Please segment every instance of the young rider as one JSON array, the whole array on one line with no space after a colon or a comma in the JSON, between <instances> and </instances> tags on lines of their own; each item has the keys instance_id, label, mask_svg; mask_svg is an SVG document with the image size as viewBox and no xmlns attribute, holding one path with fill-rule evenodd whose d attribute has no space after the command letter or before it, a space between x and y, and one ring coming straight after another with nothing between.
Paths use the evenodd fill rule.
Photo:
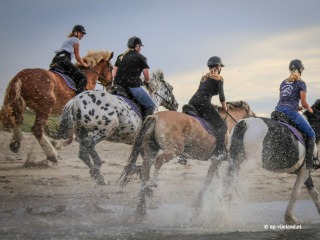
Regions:
<instances>
[{"instance_id":1,"label":"young rider","mask_svg":"<svg viewBox=\"0 0 320 240\"><path fill-rule=\"evenodd\" d=\"M148 92L140 86L143 84L140 78L142 72L144 77L144 81L147 85L150 81L149 68L146 57L141 54L142 42L140 38L134 36L129 39L127 44L128 50L122 54L118 56L113 70L114 84L122 87L132 94L132 95L139 103L143 108L143 113L144 117L148 116L153 114L156 108L156 106Z\"/></svg>"},{"instance_id":2,"label":"young rider","mask_svg":"<svg viewBox=\"0 0 320 240\"><path fill-rule=\"evenodd\" d=\"M88 67L88 64L84 62L80 55L80 48L79 41L83 38L86 33L85 28L81 25L75 25L72 31L68 36L68 39L63 42L61 48L55 52L56 54L52 61L50 65L50 69L60 68L68 75L75 80L77 90L76 91L76 95L84 91L87 84L87 79L85 74L80 71L80 69L75 66L72 62L74 57L83 67Z\"/></svg>"},{"instance_id":3,"label":"young rider","mask_svg":"<svg viewBox=\"0 0 320 240\"><path fill-rule=\"evenodd\" d=\"M227 112L227 107L224 93L223 84L223 79L220 74L221 70L224 65L220 57L214 56L208 59L207 65L209 68L209 73L203 76L201 80L197 91L192 97L189 102L197 111L200 117L201 117L211 124L216 131L217 145L213 154L217 156L222 154L226 154L225 140L225 136L227 131L227 126L225 122L221 117L216 109L211 103L212 97L215 95L219 95L219 99L223 109Z\"/></svg>"},{"instance_id":4,"label":"young rider","mask_svg":"<svg viewBox=\"0 0 320 240\"><path fill-rule=\"evenodd\" d=\"M306 135L306 154L305 158L306 164L307 169L313 169L315 166L313 156L315 144L315 133L308 122L298 112L299 104L300 100L303 107L312 114L313 110L309 105L306 98L307 94L307 87L305 82L301 78L304 67L301 60L295 59L290 62L289 66L290 76L281 83L280 88L280 98L275 110L282 112L293 122L294 122L297 128Z\"/></svg>"}]
</instances>

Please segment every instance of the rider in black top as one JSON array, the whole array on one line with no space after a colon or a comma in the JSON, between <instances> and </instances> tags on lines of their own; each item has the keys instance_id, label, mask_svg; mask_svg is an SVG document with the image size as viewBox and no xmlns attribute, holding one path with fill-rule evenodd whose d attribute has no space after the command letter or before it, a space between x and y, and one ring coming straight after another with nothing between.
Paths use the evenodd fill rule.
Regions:
<instances>
[{"instance_id":1,"label":"rider in black top","mask_svg":"<svg viewBox=\"0 0 320 240\"><path fill-rule=\"evenodd\" d=\"M215 95L219 95L219 99L221 103L223 109L227 112L227 107L224 94L223 85L223 79L221 75L220 77L221 68L224 67L220 57L213 56L209 59L207 64L209 68L210 72L203 76L200 83L199 87L197 91L192 97L189 102L198 112L199 116L211 124L216 132L217 141L217 145L214 152L214 155L226 154L225 141L225 137L227 130L227 126L225 121L221 117L216 109L211 103L212 97Z\"/></svg>"},{"instance_id":2,"label":"rider in black top","mask_svg":"<svg viewBox=\"0 0 320 240\"><path fill-rule=\"evenodd\" d=\"M120 86L132 95L143 108L143 113L144 117L153 114L156 108L156 106L148 92L140 86L143 84L140 78L142 72L144 76L144 81L147 85L150 82L149 67L147 63L147 59L140 53L142 45L140 38L134 36L128 40L128 50L124 53L118 56L115 64L113 73L115 78L113 83Z\"/></svg>"}]
</instances>

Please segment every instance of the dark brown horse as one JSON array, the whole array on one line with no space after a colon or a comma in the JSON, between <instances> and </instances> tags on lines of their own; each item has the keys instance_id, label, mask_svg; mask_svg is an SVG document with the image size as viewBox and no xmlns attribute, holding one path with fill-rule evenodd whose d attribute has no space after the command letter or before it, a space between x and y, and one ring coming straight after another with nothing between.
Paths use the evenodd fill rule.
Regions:
<instances>
[{"instance_id":1,"label":"dark brown horse","mask_svg":"<svg viewBox=\"0 0 320 240\"><path fill-rule=\"evenodd\" d=\"M121 179L121 185L124 186L129 182L133 173L139 171L141 172L142 185L139 194L139 202L137 210L138 214L144 214L146 210L146 202L145 195L152 195L153 188L157 187L159 171L163 164L168 162L179 156L186 159L211 160L211 164L209 168L205 184L201 192L205 191L221 161L220 159L213 159L212 154L217 142L216 137L208 133L197 119L191 116L182 113L170 111L162 111L150 116L145 120L141 129L137 135L129 158L129 162L122 174ZM226 119L229 118L232 120L227 122L229 130L232 129L238 120L256 115L251 110L249 106L246 102L242 102L228 103L228 113L223 112L223 110L219 110L220 116ZM140 152L143 160L141 168L136 165L136 161ZM150 171L153 164L154 166L154 172L153 179L150 181ZM226 135L226 142L228 139L228 132ZM162 151L158 154L161 149Z\"/></svg>"},{"instance_id":2,"label":"dark brown horse","mask_svg":"<svg viewBox=\"0 0 320 240\"><path fill-rule=\"evenodd\" d=\"M53 162L57 163L57 154L53 146L44 135L44 126L45 126L50 114L61 114L63 108L68 101L75 96L75 91L71 89L60 75L51 71L37 68L33 69L25 69L19 72L10 82L6 90L6 94L4 100L4 104L0 112L0 120L5 130L9 130L13 129L13 136L10 145L10 149L15 153L19 151L21 144L22 134L20 127L23 121L23 113L27 107L33 110L36 116L34 124L31 131L38 140L48 159ZM84 61L88 63L89 67L84 70L87 77L87 84L86 89L90 91L94 89L99 80L103 86L109 85L112 81L112 66L110 62L113 56L113 52L103 51L96 52L90 50L86 57L84 57Z\"/></svg>"}]
</instances>

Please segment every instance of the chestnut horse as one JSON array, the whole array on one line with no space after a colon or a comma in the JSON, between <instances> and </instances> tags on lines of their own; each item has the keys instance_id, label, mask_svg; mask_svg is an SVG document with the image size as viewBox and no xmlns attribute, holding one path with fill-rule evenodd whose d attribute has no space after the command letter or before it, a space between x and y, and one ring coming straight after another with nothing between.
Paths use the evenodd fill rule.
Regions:
<instances>
[{"instance_id":1,"label":"chestnut horse","mask_svg":"<svg viewBox=\"0 0 320 240\"><path fill-rule=\"evenodd\" d=\"M133 173L139 171L141 172L142 185L139 194L139 201L137 213L141 214L145 214L146 208L146 203L145 194L152 195L153 188L157 187L158 177L159 171L162 165L170 161L176 157L180 156L186 159L207 160L211 160L212 163L221 162L221 159L213 159L212 155L217 141L216 137L208 132L196 118L182 113L170 111L159 112L147 118L144 123L134 142L128 165L125 168L120 178L121 180L120 184L124 186L129 182ZM229 130L235 125L238 120L255 115L254 114L247 103L243 102L238 103L228 103L228 113L220 113L225 119L229 117L233 120L228 122L228 126ZM136 161L140 152L143 160L141 168L136 165ZM154 162L154 175L148 186L147 184L150 178L150 169ZM213 172L216 168L209 167L207 179L210 179L214 172L211 175L210 168ZM228 132L225 137L227 141ZM160 149L163 151L158 155Z\"/></svg>"},{"instance_id":2,"label":"chestnut horse","mask_svg":"<svg viewBox=\"0 0 320 240\"><path fill-rule=\"evenodd\" d=\"M60 114L68 101L75 96L75 91L71 89L60 75L54 72L42 69L37 68L33 69L25 69L19 72L10 82L6 90L6 94L4 100L4 104L0 112L0 120L5 130L9 130L13 129L13 136L10 145L11 151L17 153L21 147L22 133L20 127L23 122L23 113L27 107L33 110L36 116L34 124L31 130L34 136L35 136L46 155L48 160L57 163L57 154L53 146L44 135L44 128L48 119L50 114ZM112 66L110 62L113 56L113 52L103 51L89 51L86 57L84 57L84 61L88 63L89 67L84 69L87 79L87 84L86 89L90 90L94 89L99 80L102 85L106 86L112 82Z\"/></svg>"}]
</instances>

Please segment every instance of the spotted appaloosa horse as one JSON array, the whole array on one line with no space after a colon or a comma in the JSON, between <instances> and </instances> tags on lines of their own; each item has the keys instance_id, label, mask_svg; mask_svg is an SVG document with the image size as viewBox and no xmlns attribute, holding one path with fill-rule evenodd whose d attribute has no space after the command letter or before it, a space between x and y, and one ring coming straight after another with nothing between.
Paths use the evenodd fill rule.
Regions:
<instances>
[{"instance_id":1,"label":"spotted appaloosa horse","mask_svg":"<svg viewBox=\"0 0 320 240\"><path fill-rule=\"evenodd\" d=\"M169 111L159 112L151 116L148 116L136 138L128 162L120 178L121 180L120 184L124 186L130 181L132 174L140 169L140 166L136 166L136 162L140 152L143 160L140 172L141 174L142 183L139 194L139 203L137 209L137 213L141 214L145 214L146 208L146 203L145 194L151 195L154 187L157 187L159 170L163 164L168 162L178 156L182 156L186 159L207 160L211 160L213 166L218 166L221 161L220 159L212 159L212 155L216 144L216 137L208 132L199 121L198 119L183 113ZM236 121L245 117L249 117L254 115L247 103L238 104L228 103L228 114ZM154 163L154 175L148 186L150 176L150 169ZM210 167L208 174L207 179L214 175L210 171L215 171L216 168ZM232 127L235 124L231 120L228 127ZM158 155L160 149L163 151Z\"/></svg>"},{"instance_id":2,"label":"spotted appaloosa horse","mask_svg":"<svg viewBox=\"0 0 320 240\"><path fill-rule=\"evenodd\" d=\"M103 140L128 144L132 144L135 136L141 127L142 123L142 118L134 108L134 106L123 97L117 95L113 95L108 92L101 90L87 91L78 95L67 103L62 113L59 131L62 138L67 139L71 139L75 129L76 137L80 144L79 157L89 168L91 177L96 180L100 185L106 183L100 172L101 162L100 158L95 149L96 144ZM178 105L172 92L173 87L165 81L162 72L160 71L152 74L151 81L155 89L151 89L151 96L157 107L162 106L170 110L177 111Z\"/></svg>"},{"instance_id":3,"label":"spotted appaloosa horse","mask_svg":"<svg viewBox=\"0 0 320 240\"><path fill-rule=\"evenodd\" d=\"M44 126L45 126L50 114L60 114L68 100L75 96L75 91L69 87L60 74L51 71L35 68L37 69L25 69L19 72L10 82L7 88L3 106L0 112L0 120L5 130L9 130L13 129L13 136L10 144L10 148L14 153L18 152L21 146L22 134L20 127L23 121L23 113L27 107L33 110L36 116L34 124L31 130L34 136L35 136L46 155L48 160L56 163L58 158L56 151L44 134ZM112 65L109 63L113 56L113 52L103 51L89 51L86 57L84 57L84 61L88 63L89 67L84 69L87 77L87 84L86 89L90 90L94 89L98 81L107 87L112 81Z\"/></svg>"},{"instance_id":4,"label":"spotted appaloosa horse","mask_svg":"<svg viewBox=\"0 0 320 240\"><path fill-rule=\"evenodd\" d=\"M225 182L225 202L233 197L236 189L237 177L241 170L246 170L246 174L253 171L257 168L262 166L266 170L283 173L296 174L297 178L285 214L285 220L287 224L297 224L297 220L293 213L293 207L299 196L303 183L309 191L311 197L315 204L320 214L320 204L317 190L315 188L309 170L307 170L304 163L305 153L305 146L294 134L286 125L275 120L267 118L249 118L240 121L234 128L231 136L230 155L230 164L227 173L227 178ZM316 143L318 148L315 149L315 154L319 150L320 122L320 98L312 106L314 113L304 112L303 115L309 122L316 133Z\"/></svg>"}]
</instances>

